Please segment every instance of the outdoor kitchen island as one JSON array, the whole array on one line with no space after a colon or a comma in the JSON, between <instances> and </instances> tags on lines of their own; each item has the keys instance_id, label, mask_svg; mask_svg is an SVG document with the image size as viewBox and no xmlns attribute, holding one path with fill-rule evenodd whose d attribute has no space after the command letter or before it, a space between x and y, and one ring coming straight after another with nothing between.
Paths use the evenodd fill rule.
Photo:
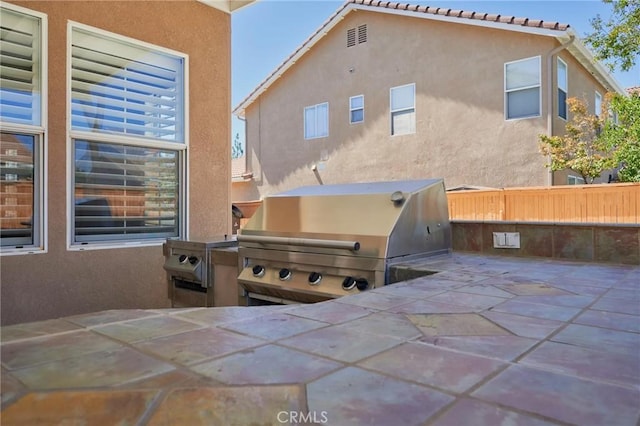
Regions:
<instances>
[{"instance_id":1,"label":"outdoor kitchen island","mask_svg":"<svg viewBox=\"0 0 640 426\"><path fill-rule=\"evenodd\" d=\"M421 260L423 267L438 273L317 304L110 311L2 327L2 425L78 424L193 425L323 424L334 425L493 425L506 423L521 425L636 425L640 416L640 267L455 253Z\"/></svg>"}]
</instances>

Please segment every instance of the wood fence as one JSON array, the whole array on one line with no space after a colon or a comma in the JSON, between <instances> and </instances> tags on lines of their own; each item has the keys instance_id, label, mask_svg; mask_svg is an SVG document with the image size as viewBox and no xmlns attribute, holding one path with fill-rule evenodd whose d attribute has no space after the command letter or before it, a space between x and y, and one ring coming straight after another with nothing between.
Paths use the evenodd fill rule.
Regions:
<instances>
[{"instance_id":1,"label":"wood fence","mask_svg":"<svg viewBox=\"0 0 640 426\"><path fill-rule=\"evenodd\" d=\"M491 190L475 190L453 191L447 193L450 220L551 222L640 224L640 183L619 183L613 184L579 185L544 187L510 188Z\"/></svg>"}]
</instances>

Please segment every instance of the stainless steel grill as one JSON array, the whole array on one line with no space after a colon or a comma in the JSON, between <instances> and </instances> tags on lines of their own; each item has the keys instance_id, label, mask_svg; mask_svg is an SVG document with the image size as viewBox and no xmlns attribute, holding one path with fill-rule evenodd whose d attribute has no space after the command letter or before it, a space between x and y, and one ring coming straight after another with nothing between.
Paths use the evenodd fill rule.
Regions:
<instances>
[{"instance_id":1,"label":"stainless steel grill","mask_svg":"<svg viewBox=\"0 0 640 426\"><path fill-rule=\"evenodd\" d=\"M249 302L260 300L275 303L310 303L352 294L391 283L389 271L392 265L433 255L447 253L451 251L451 231L443 179L424 180L311 186L300 188L264 198L262 205L238 235L239 254L245 265L240 274L238 281L245 291Z\"/></svg>"},{"instance_id":2,"label":"stainless steel grill","mask_svg":"<svg viewBox=\"0 0 640 426\"><path fill-rule=\"evenodd\" d=\"M223 289L214 289L216 273L216 268L221 269L220 265L214 265L214 250L233 247L237 246L237 241L225 235L208 238L196 238L189 240L167 240L164 248L165 256L164 268L167 273L168 289L168 294L173 307L183 307L200 306L207 307L220 305L213 295ZM217 284L231 287L232 283L221 282Z\"/></svg>"}]
</instances>

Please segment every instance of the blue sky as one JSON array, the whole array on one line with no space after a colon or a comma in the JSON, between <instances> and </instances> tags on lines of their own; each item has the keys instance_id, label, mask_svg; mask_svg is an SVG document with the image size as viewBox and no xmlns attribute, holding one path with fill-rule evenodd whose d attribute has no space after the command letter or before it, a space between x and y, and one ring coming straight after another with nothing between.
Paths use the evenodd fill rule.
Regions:
<instances>
[{"instance_id":1,"label":"blue sky","mask_svg":"<svg viewBox=\"0 0 640 426\"><path fill-rule=\"evenodd\" d=\"M281 63L335 12L344 3L340 1L317 0L260 0L252 5L241 9L232 15L232 108L236 106ZM579 35L583 36L592 30L589 20L599 14L604 18L610 17L611 6L598 1L533 1L529 0L511 1L470 1L440 0L426 1L394 0L407 3L502 14L569 23ZM640 86L640 62L628 73L615 72L614 75L622 87ZM234 117L232 138L238 133L244 142L244 123Z\"/></svg>"}]
</instances>

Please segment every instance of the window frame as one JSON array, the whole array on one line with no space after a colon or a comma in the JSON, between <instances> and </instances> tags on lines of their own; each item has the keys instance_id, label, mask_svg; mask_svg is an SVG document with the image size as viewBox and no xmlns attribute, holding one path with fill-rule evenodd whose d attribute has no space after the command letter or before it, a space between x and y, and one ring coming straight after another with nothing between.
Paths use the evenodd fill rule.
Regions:
<instances>
[{"instance_id":1,"label":"window frame","mask_svg":"<svg viewBox=\"0 0 640 426\"><path fill-rule=\"evenodd\" d=\"M48 172L47 168L48 148L48 117L46 113L48 102L48 15L44 13L8 3L2 3L1 8L33 17L39 20L40 27L39 40L40 48L39 57L40 61L39 74L40 103L38 112L40 121L37 125L5 122L0 121L0 126L3 133L28 135L34 137L33 165L34 169L32 238L32 244L14 244L0 245L0 256L5 256L31 254L42 254L48 252L48 195Z\"/></svg>"},{"instance_id":2,"label":"window frame","mask_svg":"<svg viewBox=\"0 0 640 426\"><path fill-rule=\"evenodd\" d=\"M568 97L568 66L566 62L559 57L557 59L557 79L558 101L558 117L566 122L568 119L568 112L569 114L568 107L566 101ZM560 98L560 91L564 92L565 96L565 101L564 110L565 114L564 118L560 113L561 111ZM559 69L560 71L560 64L564 65L565 75L565 79L564 83L565 89L561 88L560 74Z\"/></svg>"},{"instance_id":3,"label":"window frame","mask_svg":"<svg viewBox=\"0 0 640 426\"><path fill-rule=\"evenodd\" d=\"M357 95L349 97L349 124L359 124L364 123L365 117L364 112L365 114L364 105L364 95L360 94L362 95ZM352 117L352 113L359 110L362 110L362 119L358 121L353 121ZM352 100L357 98L361 98L362 100L362 106L357 108L352 107Z\"/></svg>"},{"instance_id":4,"label":"window frame","mask_svg":"<svg viewBox=\"0 0 640 426\"><path fill-rule=\"evenodd\" d=\"M189 196L188 192L189 180L188 158L189 150L189 54L180 52L115 33L110 32L73 21L67 21L67 99L66 103L67 113L67 203L67 249L71 251L118 248L134 246L158 246L166 241L167 237L141 238L139 234L131 239L118 239L112 240L98 237L90 241L80 241L76 240L75 221L75 149L76 141L84 141L124 146L176 151L178 188L176 216L177 223L177 235L168 238L188 238L188 206ZM142 136L138 137L125 134L89 131L74 129L72 125L72 61L73 33L75 29L90 33L95 36L107 38L111 41L126 43L158 53L180 57L183 61L182 74L183 95L182 118L182 140L164 140Z\"/></svg>"},{"instance_id":5,"label":"window frame","mask_svg":"<svg viewBox=\"0 0 640 426\"><path fill-rule=\"evenodd\" d=\"M323 138L328 137L330 132L329 119L329 101L307 106L303 108L303 134L304 140L310 140ZM322 106L326 105L326 134L319 134L316 129L315 135L307 137L307 110L314 109L314 119L316 128L317 129L318 117L318 107Z\"/></svg>"},{"instance_id":6,"label":"window frame","mask_svg":"<svg viewBox=\"0 0 640 426\"><path fill-rule=\"evenodd\" d=\"M603 111L602 112L603 97L601 93L599 91L595 90L594 97L594 114L598 117L600 117Z\"/></svg>"},{"instance_id":7,"label":"window frame","mask_svg":"<svg viewBox=\"0 0 640 426\"><path fill-rule=\"evenodd\" d=\"M392 87L391 87L389 91L389 100L390 120L389 124L390 126L389 130L391 136L400 136L407 135L416 134L417 130L417 123L415 123L416 116L416 84L415 82ZM398 113L406 112L412 110L414 117L414 126L413 131L404 133L394 133L393 120L394 115ZM412 107L401 108L393 109L393 90L399 89L410 86L414 87L413 88L413 100Z\"/></svg>"},{"instance_id":8,"label":"window frame","mask_svg":"<svg viewBox=\"0 0 640 426\"><path fill-rule=\"evenodd\" d=\"M542 89L541 85L542 77L542 63L541 56L539 55L506 62L504 64L503 78L504 84L503 88L504 90L504 117L506 121L510 121L527 119L538 118L542 117ZM507 89L507 66L515 63L528 61L536 58L538 62L538 83L534 85L524 86L514 89ZM538 88L538 114L520 117L516 117L510 118L508 108L509 105L508 100L508 93L511 93L524 90L532 89L533 88Z\"/></svg>"},{"instance_id":9,"label":"window frame","mask_svg":"<svg viewBox=\"0 0 640 426\"><path fill-rule=\"evenodd\" d=\"M567 174L567 185L584 185L585 183L584 179L581 177L569 174L568 176ZM574 182L573 183L569 182L573 179Z\"/></svg>"}]
</instances>

